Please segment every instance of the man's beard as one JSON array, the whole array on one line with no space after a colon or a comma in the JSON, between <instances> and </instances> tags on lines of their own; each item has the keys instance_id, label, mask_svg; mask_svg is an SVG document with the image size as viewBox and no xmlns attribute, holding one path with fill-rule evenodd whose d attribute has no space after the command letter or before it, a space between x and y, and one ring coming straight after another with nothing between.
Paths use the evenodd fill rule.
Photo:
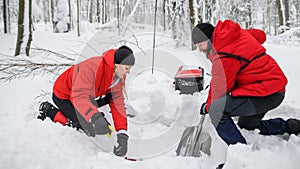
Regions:
<instances>
[{"instance_id":1,"label":"man's beard","mask_svg":"<svg viewBox=\"0 0 300 169\"><path fill-rule=\"evenodd\" d=\"M212 48L212 43L210 40L208 43L207 49L206 49L202 52L206 52L205 53L208 60L210 58L208 57L211 52Z\"/></svg>"}]
</instances>

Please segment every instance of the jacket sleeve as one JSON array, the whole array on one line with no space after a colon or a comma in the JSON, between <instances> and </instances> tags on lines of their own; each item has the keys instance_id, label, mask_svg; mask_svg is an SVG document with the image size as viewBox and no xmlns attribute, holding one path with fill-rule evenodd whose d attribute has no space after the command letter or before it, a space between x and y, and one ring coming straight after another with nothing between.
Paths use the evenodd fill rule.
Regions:
<instances>
[{"instance_id":1,"label":"jacket sleeve","mask_svg":"<svg viewBox=\"0 0 300 169\"><path fill-rule=\"evenodd\" d=\"M98 112L98 111L97 107L93 104L92 103L90 99L91 95L91 91L94 91L94 86L96 73L95 70L97 70L98 65L94 63L90 63L86 61L79 64L75 67L74 71L73 80L73 84L71 94L71 101L73 104L75 108L82 116L88 123L94 114Z\"/></svg>"},{"instance_id":2,"label":"jacket sleeve","mask_svg":"<svg viewBox=\"0 0 300 169\"><path fill-rule=\"evenodd\" d=\"M234 87L236 80L237 73L241 65L241 63L237 60L233 58L224 58L220 59L215 59L212 63L212 78L210 84L210 88L207 100L206 111L209 112L209 109L212 102L220 98L229 94Z\"/></svg>"},{"instance_id":3,"label":"jacket sleeve","mask_svg":"<svg viewBox=\"0 0 300 169\"><path fill-rule=\"evenodd\" d=\"M122 82L119 82L116 86L111 89L112 96L112 100L109 104L112 114L112 116L114 124L116 131L118 131L122 129L125 130L127 130L127 119L125 107L124 100L124 96L122 90Z\"/></svg>"}]
</instances>

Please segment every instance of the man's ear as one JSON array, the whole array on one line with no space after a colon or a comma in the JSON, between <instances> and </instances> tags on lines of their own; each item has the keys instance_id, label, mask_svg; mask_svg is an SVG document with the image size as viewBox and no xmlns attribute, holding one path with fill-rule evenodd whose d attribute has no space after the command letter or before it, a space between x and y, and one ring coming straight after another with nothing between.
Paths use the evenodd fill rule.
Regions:
<instances>
[{"instance_id":1,"label":"man's ear","mask_svg":"<svg viewBox=\"0 0 300 169\"><path fill-rule=\"evenodd\" d=\"M118 68L119 64L114 64L114 70L116 70Z\"/></svg>"}]
</instances>

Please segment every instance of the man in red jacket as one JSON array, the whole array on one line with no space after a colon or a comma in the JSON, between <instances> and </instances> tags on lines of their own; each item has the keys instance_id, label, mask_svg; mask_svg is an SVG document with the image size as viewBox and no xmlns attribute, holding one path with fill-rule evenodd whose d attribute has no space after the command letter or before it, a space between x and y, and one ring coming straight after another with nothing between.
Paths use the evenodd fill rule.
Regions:
<instances>
[{"instance_id":1,"label":"man in red jacket","mask_svg":"<svg viewBox=\"0 0 300 169\"><path fill-rule=\"evenodd\" d=\"M228 145L238 143L238 142L247 144L245 139L237 128L232 119L235 116L239 116L238 127L250 130L259 129L261 134L266 135L285 134L283 133L295 134L299 134L300 130L300 121L296 119L289 119L286 121L281 118L262 120L266 113L280 105L284 98L285 94L285 87L287 83L287 79L277 63L271 56L266 53L266 49L262 45L266 39L266 35L262 30L254 29L245 30L241 28L239 24L229 20L223 21L219 21L215 27L208 23L200 23L193 29L192 36L192 41L196 44L200 51L205 53L207 57L212 63L212 76L208 98L206 103L202 104L200 112L203 115L208 113L219 135Z\"/></svg>"},{"instance_id":2,"label":"man in red jacket","mask_svg":"<svg viewBox=\"0 0 300 169\"><path fill-rule=\"evenodd\" d=\"M117 138L118 146L114 148L114 153L119 156L124 156L127 151L127 143L128 139L127 130L127 120L125 106L124 104L125 82L126 75L129 74L132 67L135 63L135 59L132 50L126 46L122 46L117 49L111 49L103 53L102 57L92 57L69 68L58 77L54 84L52 97L54 102L58 107L58 109L48 102L43 102L40 106L41 115L37 118L44 120L47 116L54 122L58 122L64 125L68 125L84 131L89 136L111 134L112 130L111 126L105 118L103 113L99 112L98 108L104 105L109 104L111 110L114 126L117 132Z\"/></svg>"}]
</instances>

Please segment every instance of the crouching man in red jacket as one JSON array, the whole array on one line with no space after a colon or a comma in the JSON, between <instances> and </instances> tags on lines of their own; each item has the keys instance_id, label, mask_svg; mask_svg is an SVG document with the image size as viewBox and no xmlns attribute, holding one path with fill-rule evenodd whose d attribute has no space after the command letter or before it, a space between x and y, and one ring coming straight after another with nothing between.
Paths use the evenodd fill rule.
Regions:
<instances>
[{"instance_id":1,"label":"crouching man in red jacket","mask_svg":"<svg viewBox=\"0 0 300 169\"><path fill-rule=\"evenodd\" d=\"M135 63L135 59L132 50L126 46L122 46L117 49L111 49L103 53L102 57L92 57L69 68L59 76L55 82L53 89L53 100L58 109L48 102L43 102L40 106L40 115L37 117L43 120L48 117L54 122L58 122L64 125L68 125L84 131L89 136L111 134L113 129L109 123L105 118L103 113L99 112L98 108L104 105L109 104L111 110L114 126L117 132L117 138L118 146L114 148L114 155L123 156L127 153L127 144L128 140L127 129L127 120L124 99L125 79L127 74L129 74L132 67Z\"/></svg>"},{"instance_id":2,"label":"crouching man in red jacket","mask_svg":"<svg viewBox=\"0 0 300 169\"><path fill-rule=\"evenodd\" d=\"M238 115L239 119L237 123L240 128L249 130L260 129L260 134L267 135L272 135L288 133L291 134L299 134L300 130L300 121L296 119L283 120L282 118L278 118L262 120L266 113L280 105L284 98L287 79L280 67L272 57L266 53L266 49L261 45L266 39L266 35L262 30L254 29L246 30L241 28L239 24L229 20L223 21L219 21L215 27L208 23L200 23L193 29L192 36L193 42L196 44L200 51L205 53L207 57L212 63L212 78L210 84L210 89L206 104L202 104L200 112L203 115L208 113L220 137L229 145L231 144L242 143L246 144L246 140L242 135L231 118Z\"/></svg>"}]
</instances>

